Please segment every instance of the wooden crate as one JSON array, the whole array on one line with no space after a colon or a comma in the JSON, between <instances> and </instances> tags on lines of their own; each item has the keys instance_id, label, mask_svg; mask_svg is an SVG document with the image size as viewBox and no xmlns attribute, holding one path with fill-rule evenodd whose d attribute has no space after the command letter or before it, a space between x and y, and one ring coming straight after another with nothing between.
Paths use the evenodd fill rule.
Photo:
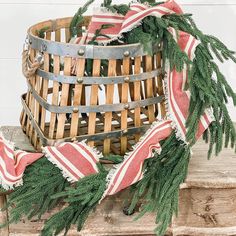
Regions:
<instances>
[{"instance_id":1,"label":"wooden crate","mask_svg":"<svg viewBox=\"0 0 236 236\"><path fill-rule=\"evenodd\" d=\"M154 56L147 55L141 44L134 44L118 46L105 46L83 45L67 43L70 38L69 26L72 18L64 18L55 20L46 21L33 26L29 29L28 34L29 49L23 64L25 65L24 71L27 71L32 63L41 55L43 59L43 65L37 70L35 75L27 78L28 92L22 96L23 111L20 120L23 129L35 148L39 149L43 145L52 145L57 141L89 140L89 145L100 147L104 153L124 154L150 126L157 115L161 117L165 115L161 65L161 54L159 45L150 45ZM44 38L39 38L38 33L42 28L47 29ZM87 73L86 68L92 64L92 75ZM85 28L89 21L89 16L84 23ZM76 70L72 70L74 63Z\"/></svg>"},{"instance_id":2,"label":"wooden crate","mask_svg":"<svg viewBox=\"0 0 236 236\"><path fill-rule=\"evenodd\" d=\"M236 155L232 150L228 149L223 150L219 157L214 157L209 161L206 159L208 146L200 140L193 149L193 156L190 162L189 171L186 181L181 187L179 202L179 213L178 218L173 219L172 224L166 235L179 236L232 236L236 234ZM83 230L79 234L74 228L69 232L68 236L133 236L151 236L155 227L154 221L155 217L153 214L147 214L138 221L133 221L133 217L137 215L137 211L133 216L128 216L124 215L122 202L127 196L127 192L123 192L105 199L89 217ZM7 228L0 230L0 236L34 236L38 235L42 227L43 221L31 220L32 221L22 220L20 223L11 225ZM17 143L15 145L27 150L33 150L28 140L19 127L3 127L2 130L6 138ZM0 224L8 216L0 212ZM5 201L5 197L1 196L0 201L1 205ZM42 217L45 219L52 213L50 213Z\"/></svg>"}]
</instances>

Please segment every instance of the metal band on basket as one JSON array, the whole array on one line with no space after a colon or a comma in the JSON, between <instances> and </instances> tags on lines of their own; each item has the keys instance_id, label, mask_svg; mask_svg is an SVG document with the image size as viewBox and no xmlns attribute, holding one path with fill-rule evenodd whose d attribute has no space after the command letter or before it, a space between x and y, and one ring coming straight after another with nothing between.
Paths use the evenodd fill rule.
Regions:
<instances>
[{"instance_id":1,"label":"metal band on basket","mask_svg":"<svg viewBox=\"0 0 236 236\"><path fill-rule=\"evenodd\" d=\"M128 52L130 57L135 57L139 56L148 55L141 44L132 44L121 46L109 46L103 47L105 46L84 45L65 43L46 40L47 39L42 39L36 36L30 34L28 35L31 48L46 53L60 56L77 58L98 59L123 59L126 53ZM152 45L150 42L149 45L145 45L154 53L155 53L161 50L159 45ZM78 53L82 51L84 53Z\"/></svg>"},{"instance_id":2,"label":"metal band on basket","mask_svg":"<svg viewBox=\"0 0 236 236\"><path fill-rule=\"evenodd\" d=\"M89 113L94 112L92 113L109 112L116 112L121 111L127 109L134 109L139 107L143 107L159 103L164 100L164 95L145 99L137 101L127 102L128 103L107 104L100 105L86 106L60 106L52 105L47 102L39 95L35 89L33 89L29 82L27 82L29 90L30 90L33 96L39 104L43 107L48 111L55 113L61 114L62 113L74 113L75 109L81 113Z\"/></svg>"},{"instance_id":3,"label":"metal band on basket","mask_svg":"<svg viewBox=\"0 0 236 236\"><path fill-rule=\"evenodd\" d=\"M88 77L90 76L84 77L71 76L59 75L55 75L54 73L43 71L45 70L39 69L36 72L37 75L44 78L45 79L55 81L62 83L73 84L80 84L91 85L96 84L100 85L117 84L122 84L126 82L128 77L128 82L130 82L143 81L154 77L159 76L162 74L162 69L157 69L150 72L145 72L138 74L131 75L125 76L119 76L99 77L94 76L92 77Z\"/></svg>"},{"instance_id":4,"label":"metal band on basket","mask_svg":"<svg viewBox=\"0 0 236 236\"><path fill-rule=\"evenodd\" d=\"M39 126L34 119L33 115L27 106L25 102L25 98L26 94L21 95L21 100L24 112L26 113L30 120L31 124L37 132L38 135L41 140L43 146L51 145L50 146L57 144L55 143L58 143L72 141L83 141L81 140L95 141L99 140L100 141L109 138L118 138L125 135L125 136L132 135L139 133L143 133L150 128L150 124L141 125L143 126L137 127L128 128L125 130L119 130L108 132L99 133L91 135L82 135L74 137L71 137L59 139L48 139L41 130Z\"/></svg>"}]
</instances>

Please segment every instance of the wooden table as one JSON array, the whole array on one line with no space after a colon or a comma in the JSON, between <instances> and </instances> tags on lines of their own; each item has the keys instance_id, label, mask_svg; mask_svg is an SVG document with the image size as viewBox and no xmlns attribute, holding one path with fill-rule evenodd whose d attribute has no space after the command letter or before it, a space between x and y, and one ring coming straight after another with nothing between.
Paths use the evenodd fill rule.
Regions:
<instances>
[{"instance_id":1,"label":"wooden table","mask_svg":"<svg viewBox=\"0 0 236 236\"><path fill-rule=\"evenodd\" d=\"M236 235L236 155L231 149L225 149L219 157L215 157L208 161L206 157L208 146L200 140L193 150L193 156L190 163L188 176L184 184L181 186L179 204L179 217L174 219L167 235L180 236L194 235L197 236L213 236ZM152 214L148 214L138 221L133 221L133 218L137 213L132 216L127 216L123 214L122 201L127 196L127 192L123 192L107 199L102 202L94 213L92 213L87 221L83 231L79 233L73 228L68 235L95 236L126 236L131 235L148 236L153 235L153 229L155 228L154 219L155 218ZM7 228L0 230L0 236L35 236L39 234L43 221L31 220L32 221L22 220L20 223L11 225ZM19 127L2 127L1 130L6 138L16 143L16 146L26 150L34 151L28 140ZM4 221L8 215L0 213L0 222ZM6 200L5 196L0 196L0 204L2 205ZM50 214L46 214L42 219L46 219Z\"/></svg>"}]
</instances>

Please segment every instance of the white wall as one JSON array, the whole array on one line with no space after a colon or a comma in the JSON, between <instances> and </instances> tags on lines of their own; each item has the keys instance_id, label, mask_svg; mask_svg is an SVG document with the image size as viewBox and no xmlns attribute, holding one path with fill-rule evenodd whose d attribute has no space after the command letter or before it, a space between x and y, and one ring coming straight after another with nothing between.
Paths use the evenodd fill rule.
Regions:
<instances>
[{"instance_id":1,"label":"white wall","mask_svg":"<svg viewBox=\"0 0 236 236\"><path fill-rule=\"evenodd\" d=\"M20 95L26 91L26 84L21 72L21 52L27 28L31 25L37 22L49 19L58 18L65 16L72 16L79 6L83 4L85 0L10 0L0 0L0 61L0 125L19 125L18 121L21 109L20 99ZM183 5L185 12L190 12L194 14L194 18L201 29L205 32L215 35L225 42L230 48L236 51L236 0L179 0ZM222 66L223 71L231 85L236 89L236 66L232 63L227 63ZM236 121L236 109L229 103L229 107L232 118ZM115 3L128 2L128 0L121 0L123 1L114 0ZM97 6L102 0L95 0Z\"/></svg>"}]
</instances>

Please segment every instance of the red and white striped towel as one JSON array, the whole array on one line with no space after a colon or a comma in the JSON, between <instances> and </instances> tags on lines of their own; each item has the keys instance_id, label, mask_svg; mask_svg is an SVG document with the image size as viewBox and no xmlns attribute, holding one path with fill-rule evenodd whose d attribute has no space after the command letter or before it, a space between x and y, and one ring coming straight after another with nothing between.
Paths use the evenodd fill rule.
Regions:
<instances>
[{"instance_id":1,"label":"red and white striped towel","mask_svg":"<svg viewBox=\"0 0 236 236\"><path fill-rule=\"evenodd\" d=\"M160 141L166 139L170 135L172 131L171 124L171 120L166 120L164 121L159 121L155 122L152 126L141 139L133 148L133 151L129 152L125 157L123 162L114 169L112 169L108 175L107 179L108 183L106 191L104 197L108 195L112 195L133 184L137 182L142 179L144 171L143 168L143 164L146 159L151 158L153 154L152 151L154 150L158 153L162 152L161 151Z\"/></svg>"},{"instance_id":2,"label":"red and white striped towel","mask_svg":"<svg viewBox=\"0 0 236 236\"><path fill-rule=\"evenodd\" d=\"M41 153L30 153L23 151L19 150L15 151L14 149L14 145L8 141L4 139L2 135L0 135L0 185L6 190L14 188L14 186L18 186L18 185L22 184L22 179L25 168L29 165L43 156L43 154Z\"/></svg>"},{"instance_id":3,"label":"red and white striped towel","mask_svg":"<svg viewBox=\"0 0 236 236\"><path fill-rule=\"evenodd\" d=\"M53 147L49 146L43 148L43 152L50 162L56 165L62 172L63 176L71 182L75 182L84 177L88 175L98 173L97 163L101 155L95 149L90 147L83 141L78 143L71 143L65 142Z\"/></svg>"}]
</instances>

